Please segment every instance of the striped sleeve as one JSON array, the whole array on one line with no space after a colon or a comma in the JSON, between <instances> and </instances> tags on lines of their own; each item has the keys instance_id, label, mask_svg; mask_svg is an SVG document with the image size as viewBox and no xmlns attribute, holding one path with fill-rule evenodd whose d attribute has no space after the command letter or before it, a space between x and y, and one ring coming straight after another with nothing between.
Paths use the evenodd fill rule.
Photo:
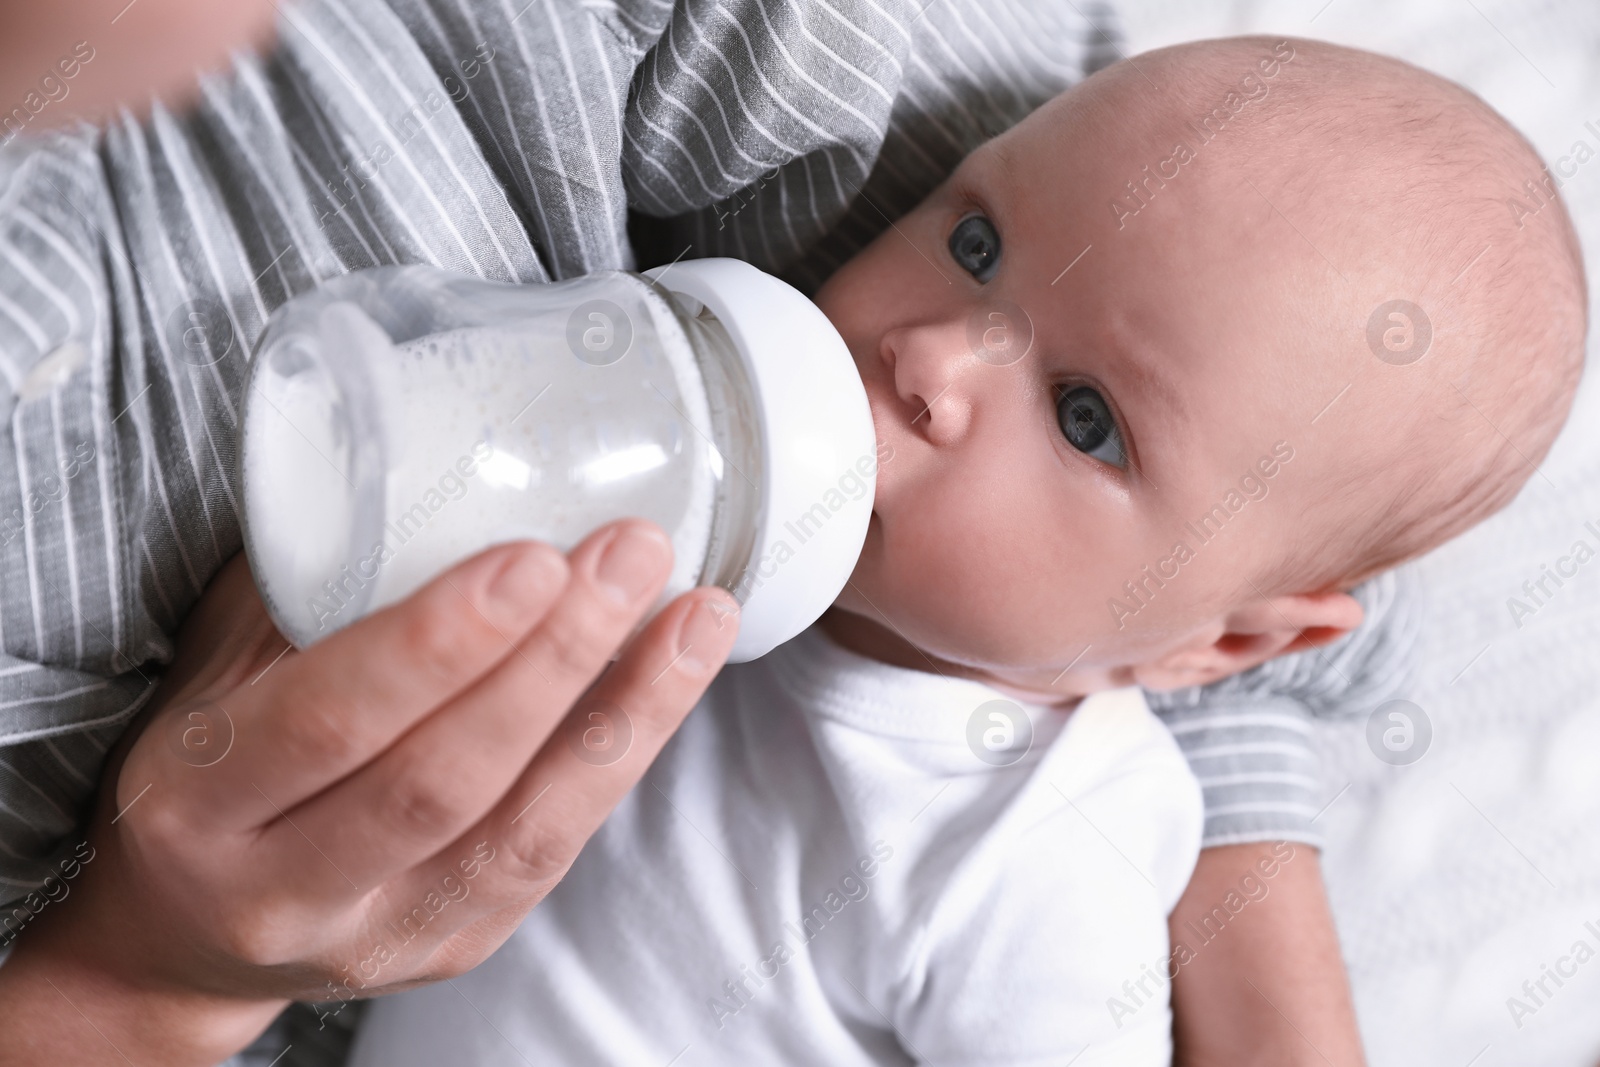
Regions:
<instances>
[{"instance_id":1,"label":"striped sleeve","mask_svg":"<svg viewBox=\"0 0 1600 1067\"><path fill-rule=\"evenodd\" d=\"M1362 623L1347 636L1325 647L1281 657L1242 674L1202 687L1146 694L1152 708L1168 724L1203 787L1205 807L1204 847L1273 840L1289 840L1321 847L1321 837L1316 822L1328 799L1313 740L1316 718L1368 714L1386 700L1401 695L1408 683L1419 615L1415 610L1416 584L1411 572L1403 567L1370 580L1351 591L1365 611Z\"/></svg>"}]
</instances>

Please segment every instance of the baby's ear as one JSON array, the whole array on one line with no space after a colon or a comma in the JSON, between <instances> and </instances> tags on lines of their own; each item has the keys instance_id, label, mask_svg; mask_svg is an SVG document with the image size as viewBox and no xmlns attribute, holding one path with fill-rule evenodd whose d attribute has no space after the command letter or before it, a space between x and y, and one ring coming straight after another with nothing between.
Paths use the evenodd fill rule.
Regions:
<instances>
[{"instance_id":1,"label":"baby's ear","mask_svg":"<svg viewBox=\"0 0 1600 1067\"><path fill-rule=\"evenodd\" d=\"M1236 608L1181 646L1152 661L1132 668L1136 682L1147 689L1166 690L1206 684L1247 670L1275 657L1327 644L1351 632L1363 620L1363 607L1346 592L1286 595L1262 600Z\"/></svg>"}]
</instances>

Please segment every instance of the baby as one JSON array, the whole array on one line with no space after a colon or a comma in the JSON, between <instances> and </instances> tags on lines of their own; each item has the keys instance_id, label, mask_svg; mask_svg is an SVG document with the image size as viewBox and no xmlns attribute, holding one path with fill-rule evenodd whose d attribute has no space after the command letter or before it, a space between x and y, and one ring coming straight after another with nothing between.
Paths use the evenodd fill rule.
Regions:
<instances>
[{"instance_id":1,"label":"baby","mask_svg":"<svg viewBox=\"0 0 1600 1067\"><path fill-rule=\"evenodd\" d=\"M871 402L883 456L871 529L852 582L820 625L762 660L729 669L560 884L493 958L461 979L376 1002L358 1041L355 1063L820 1063L1157 1064L1172 1056L1160 960L1181 967L1191 948L1168 940L1165 920L1195 864L1202 810L1194 778L1138 691L1203 684L1344 635L1361 619L1349 587L1456 535L1506 504L1534 470L1564 420L1581 368L1587 311L1581 257L1563 209L1517 214L1505 201L1542 173L1527 143L1470 93L1396 61L1312 42L1248 38L1168 48L1101 71L974 152L933 195L842 268L816 297L851 346Z\"/></svg>"}]
</instances>

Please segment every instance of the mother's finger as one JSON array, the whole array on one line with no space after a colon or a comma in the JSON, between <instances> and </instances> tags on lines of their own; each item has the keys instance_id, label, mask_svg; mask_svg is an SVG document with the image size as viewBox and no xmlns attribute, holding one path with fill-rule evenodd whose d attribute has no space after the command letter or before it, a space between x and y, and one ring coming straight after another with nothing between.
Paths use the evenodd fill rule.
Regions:
<instances>
[{"instance_id":1,"label":"mother's finger","mask_svg":"<svg viewBox=\"0 0 1600 1067\"><path fill-rule=\"evenodd\" d=\"M242 686L218 701L235 734L228 756L185 780L218 806L211 814L225 824L254 825L271 820L367 763L428 713L467 688L514 651L515 642L542 619L566 585L567 567L561 554L545 544L526 542L494 547L443 574L408 599L353 624L268 671L257 684Z\"/></svg>"},{"instance_id":2,"label":"mother's finger","mask_svg":"<svg viewBox=\"0 0 1600 1067\"><path fill-rule=\"evenodd\" d=\"M514 904L526 910L549 889L616 805L634 787L724 663L738 630L737 604L723 590L702 588L682 596L651 622L612 669L577 706L492 813L428 862L392 883L400 901L430 891L447 873L461 879L460 860L469 853L492 854L494 861L482 864L471 887L479 903L454 917L450 929L469 919L476 921Z\"/></svg>"},{"instance_id":3,"label":"mother's finger","mask_svg":"<svg viewBox=\"0 0 1600 1067\"><path fill-rule=\"evenodd\" d=\"M491 672L425 719L366 767L292 813L293 821L269 830L295 848L302 832L337 861L344 875L363 887L375 885L427 858L466 830L494 807L583 691L588 688L657 596L671 571L671 544L656 526L639 520L625 520L596 532L569 554L569 584L545 616Z\"/></svg>"}]
</instances>

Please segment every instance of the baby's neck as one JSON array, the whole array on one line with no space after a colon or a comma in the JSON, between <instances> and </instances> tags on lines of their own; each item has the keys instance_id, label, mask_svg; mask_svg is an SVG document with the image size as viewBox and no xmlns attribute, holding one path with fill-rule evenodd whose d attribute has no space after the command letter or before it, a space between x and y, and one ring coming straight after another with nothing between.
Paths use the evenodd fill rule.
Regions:
<instances>
[{"instance_id":1,"label":"baby's neck","mask_svg":"<svg viewBox=\"0 0 1600 1067\"><path fill-rule=\"evenodd\" d=\"M838 608L830 608L819 621L819 625L835 643L861 656L902 668L979 681L1014 699L1034 704L1069 707L1075 705L1083 694L1051 687L1043 672L1028 672L988 669L942 659L913 644L891 629L869 618Z\"/></svg>"}]
</instances>

